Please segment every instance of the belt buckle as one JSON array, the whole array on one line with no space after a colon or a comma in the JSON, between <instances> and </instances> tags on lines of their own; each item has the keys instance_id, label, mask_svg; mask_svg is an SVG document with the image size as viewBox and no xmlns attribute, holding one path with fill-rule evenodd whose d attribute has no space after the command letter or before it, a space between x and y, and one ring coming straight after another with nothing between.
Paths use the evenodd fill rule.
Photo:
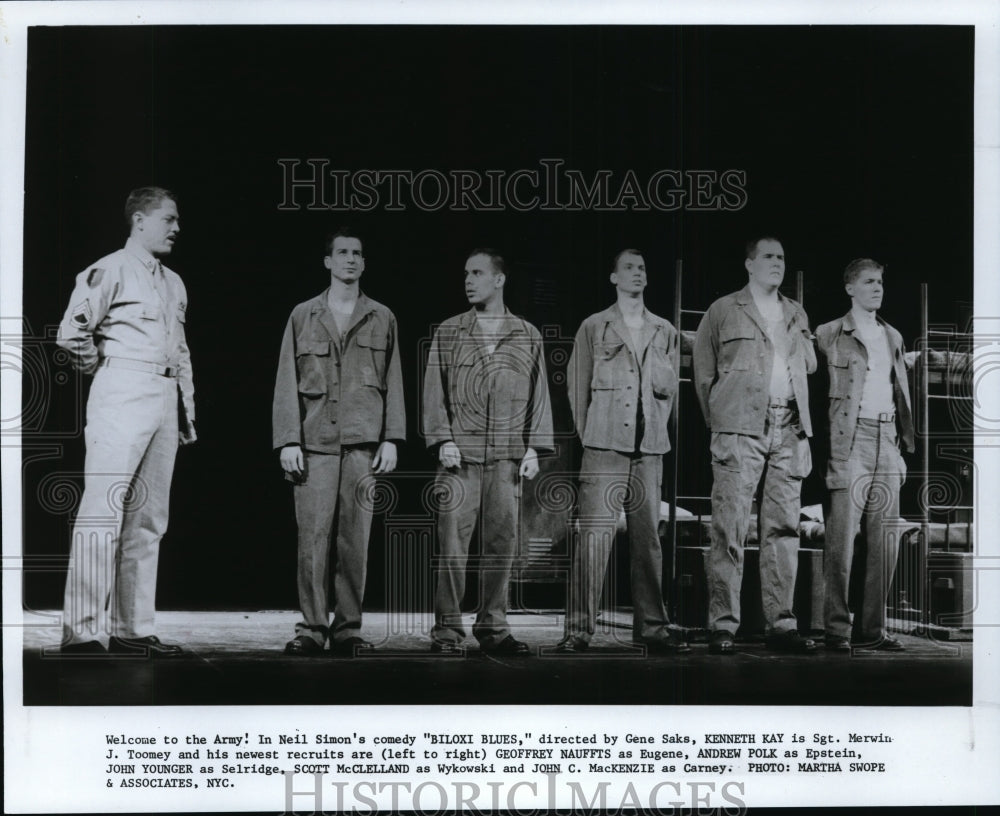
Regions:
<instances>
[{"instance_id":1,"label":"belt buckle","mask_svg":"<svg viewBox=\"0 0 1000 816\"><path fill-rule=\"evenodd\" d=\"M878 417L879 422L886 423L890 423L895 421L895 414L888 412L881 412Z\"/></svg>"},{"instance_id":2,"label":"belt buckle","mask_svg":"<svg viewBox=\"0 0 1000 816\"><path fill-rule=\"evenodd\" d=\"M174 377L176 374L176 367L167 366L164 370L163 376L168 377Z\"/></svg>"}]
</instances>

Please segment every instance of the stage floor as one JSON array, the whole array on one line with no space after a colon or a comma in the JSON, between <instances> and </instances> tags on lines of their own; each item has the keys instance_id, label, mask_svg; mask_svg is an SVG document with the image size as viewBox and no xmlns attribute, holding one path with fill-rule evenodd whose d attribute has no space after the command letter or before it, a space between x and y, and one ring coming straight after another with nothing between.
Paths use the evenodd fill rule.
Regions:
<instances>
[{"instance_id":1,"label":"stage floor","mask_svg":"<svg viewBox=\"0 0 1000 816\"><path fill-rule=\"evenodd\" d=\"M430 614L365 612L363 635L379 647L370 657L286 657L281 650L293 635L296 611L170 611L157 613L160 639L184 645L188 653L180 659L157 661L129 658L80 659L59 657L59 612L26 612L24 630L24 703L30 705L476 704L841 705L904 705L969 706L972 700L972 642L941 641L907 634L899 635L907 651L895 654L857 650L851 655L827 653L821 647L810 657L770 653L761 642L738 642L735 656L710 656L704 643L694 643L692 653L679 656L648 655L631 644L630 612L605 612L588 652L559 656L548 652L563 634L561 613L512 613L509 618L514 635L533 649L530 657L500 658L481 656L471 636L464 657L431 654L428 634L432 621Z\"/></svg>"}]
</instances>

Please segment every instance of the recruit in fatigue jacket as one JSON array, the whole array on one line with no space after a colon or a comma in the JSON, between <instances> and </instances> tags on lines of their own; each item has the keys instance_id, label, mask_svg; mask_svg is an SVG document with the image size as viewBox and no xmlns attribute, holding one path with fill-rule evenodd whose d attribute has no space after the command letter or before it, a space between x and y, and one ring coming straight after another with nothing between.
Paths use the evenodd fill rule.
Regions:
<instances>
[{"instance_id":1,"label":"recruit in fatigue jacket","mask_svg":"<svg viewBox=\"0 0 1000 816\"><path fill-rule=\"evenodd\" d=\"M303 620L296 625L296 636L309 636L322 645L330 634L328 588L331 531L337 517L333 639L339 641L360 636L368 547L373 512L374 480L371 461L380 442L405 440L405 412L396 322L391 310L360 293L343 336L328 305L329 288L320 295L293 308L282 341L273 400L273 447L296 445L303 447L305 475L293 480L298 537L297 585Z\"/></svg>"}]
</instances>

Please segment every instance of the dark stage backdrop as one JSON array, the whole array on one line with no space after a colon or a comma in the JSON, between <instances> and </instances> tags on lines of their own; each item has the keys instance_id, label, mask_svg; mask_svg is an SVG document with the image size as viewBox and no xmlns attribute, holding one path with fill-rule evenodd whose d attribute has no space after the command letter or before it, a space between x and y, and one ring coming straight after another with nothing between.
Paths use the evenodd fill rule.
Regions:
<instances>
[{"instance_id":1,"label":"dark stage backdrop","mask_svg":"<svg viewBox=\"0 0 1000 816\"><path fill-rule=\"evenodd\" d=\"M66 485L79 482L85 454L81 431L87 382L68 370L51 343L79 270L122 245L126 236L121 210L129 189L153 182L178 193L182 230L169 264L183 276L189 293L187 332L195 369L199 442L178 454L170 528L161 549L160 608L294 607L295 530L290 496L270 446L270 403L279 341L291 307L326 288L322 238L328 228L346 221L364 230L367 267L362 289L394 310L400 323L410 440L401 453L400 471L429 472L434 468L418 434L421 352L434 324L466 308L461 281L466 252L482 244L501 247L515 264L507 302L537 325L552 326L552 348L572 337L582 318L612 302L611 259L625 245L643 249L650 274L646 305L664 317L673 315L673 263L684 259L685 306L698 309L744 284L743 241L761 230L782 238L788 261L787 291L793 295L795 270L805 270L805 305L814 327L848 309L840 275L850 258L869 255L888 265L885 315L912 345L918 332L918 283L931 284L933 322L965 322L972 302L972 142L973 36L971 27L344 27L35 28L29 36L25 186L24 310L31 338L25 357L24 532L28 604L37 607L60 606L74 500ZM327 170L541 171L546 158L590 177L607 169L616 191L630 169L642 182L660 169L744 172L740 209L636 210L630 198L614 209L463 211L378 207L353 214L309 209L310 191L299 189L286 210L282 161L328 160ZM708 435L688 398L682 444L682 492L708 492ZM369 598L378 604L386 568L378 522L372 539ZM558 424L568 431L567 402L554 355L551 390ZM419 510L422 480L400 480L399 514ZM806 486L806 501L819 501L822 480L814 476ZM572 440L562 448L566 462L575 457Z\"/></svg>"}]
</instances>

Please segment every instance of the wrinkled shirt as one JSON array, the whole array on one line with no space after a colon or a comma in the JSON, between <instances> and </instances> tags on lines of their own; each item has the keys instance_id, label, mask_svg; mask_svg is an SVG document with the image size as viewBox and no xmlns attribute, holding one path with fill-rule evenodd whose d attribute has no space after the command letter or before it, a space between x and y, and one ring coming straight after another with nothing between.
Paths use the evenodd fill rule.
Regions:
<instances>
[{"instance_id":1,"label":"wrinkled shirt","mask_svg":"<svg viewBox=\"0 0 1000 816\"><path fill-rule=\"evenodd\" d=\"M475 309L444 321L434 333L424 379L422 427L427 446L432 447L450 441L457 443L464 461L480 463L503 459L521 460L529 446L537 452L553 450L553 429L541 335L535 327L507 311L504 329L490 337L497 342L491 355L484 346L476 324Z\"/></svg>"},{"instance_id":2,"label":"wrinkled shirt","mask_svg":"<svg viewBox=\"0 0 1000 816\"><path fill-rule=\"evenodd\" d=\"M820 326L816 331L817 345L826 364L829 377L829 400L828 411L831 460L847 460L851 454L868 368L868 350L857 334L857 324L849 311L845 316ZM914 451L914 430L902 335L879 317L877 322L884 327L891 358L893 400L899 432L905 450Z\"/></svg>"},{"instance_id":3,"label":"wrinkled shirt","mask_svg":"<svg viewBox=\"0 0 1000 816\"><path fill-rule=\"evenodd\" d=\"M294 307L282 338L272 408L273 448L294 444L315 453L339 453L342 446L405 440L405 413L396 321L392 311L360 293L345 333L341 335L328 305L328 291Z\"/></svg>"},{"instance_id":4,"label":"wrinkled shirt","mask_svg":"<svg viewBox=\"0 0 1000 816\"><path fill-rule=\"evenodd\" d=\"M618 304L585 319L577 333L567 371L569 397L575 425L584 446L630 453L664 454L670 450L668 431L669 418L678 386L676 367L678 333L668 321L644 310L640 340L634 345ZM637 438L640 407L642 420L642 438Z\"/></svg>"},{"instance_id":5,"label":"wrinkled shirt","mask_svg":"<svg viewBox=\"0 0 1000 816\"><path fill-rule=\"evenodd\" d=\"M696 393L708 427L714 433L737 433L758 437L763 435L770 397L770 387L774 362L774 348L766 330L766 321L759 312L748 287L716 300L709 308L698 327L693 353L694 381ZM800 304L779 294L789 342L787 360L802 430L808 436L813 435L809 411L807 375L816 371L816 357L806 315Z\"/></svg>"},{"instance_id":6,"label":"wrinkled shirt","mask_svg":"<svg viewBox=\"0 0 1000 816\"><path fill-rule=\"evenodd\" d=\"M119 358L175 369L187 422L194 422L194 391L191 359L185 336L187 293L181 278L158 261L133 238L129 238L124 248L100 259L78 275L68 308L59 327L57 344L68 351L75 368L87 374L93 374L105 358Z\"/></svg>"}]
</instances>

